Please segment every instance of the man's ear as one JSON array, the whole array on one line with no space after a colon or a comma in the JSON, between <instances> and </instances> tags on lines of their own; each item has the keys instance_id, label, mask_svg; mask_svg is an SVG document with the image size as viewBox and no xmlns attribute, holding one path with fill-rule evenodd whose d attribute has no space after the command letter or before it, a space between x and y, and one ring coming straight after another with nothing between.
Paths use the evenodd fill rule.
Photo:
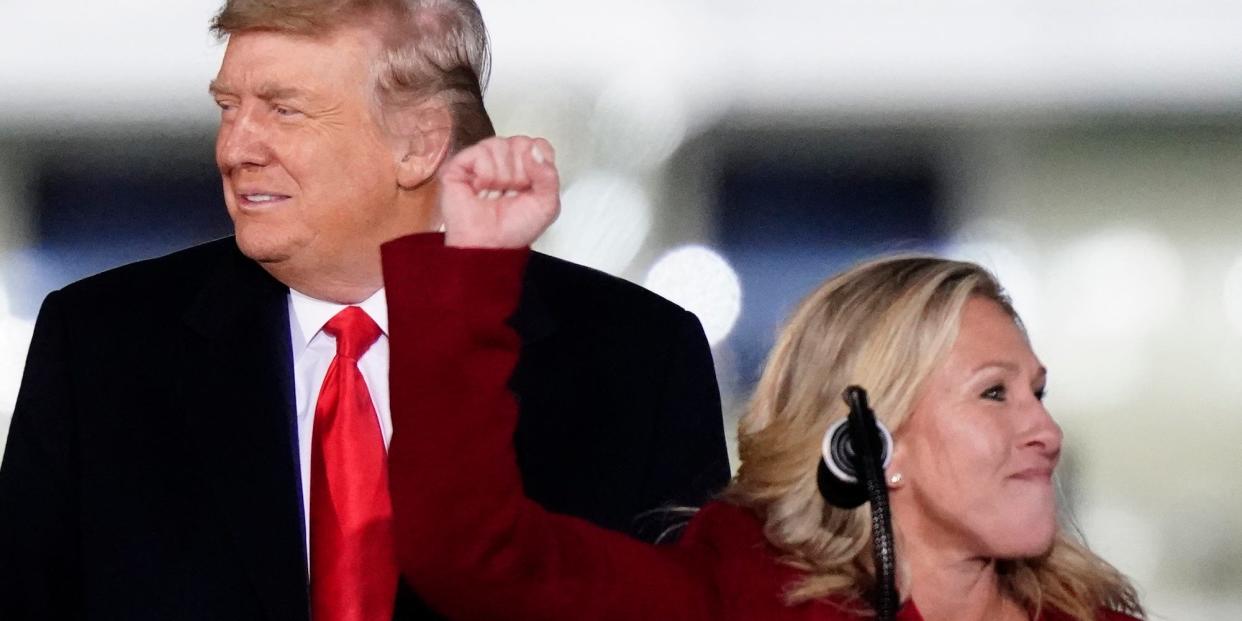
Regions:
<instances>
[{"instance_id":1,"label":"man's ear","mask_svg":"<svg viewBox=\"0 0 1242 621\"><path fill-rule=\"evenodd\" d=\"M436 100L386 112L386 121L394 141L394 156L396 161L398 185L403 189L411 190L417 188L434 179L440 166L448 155L452 138L452 118L447 106Z\"/></svg>"}]
</instances>

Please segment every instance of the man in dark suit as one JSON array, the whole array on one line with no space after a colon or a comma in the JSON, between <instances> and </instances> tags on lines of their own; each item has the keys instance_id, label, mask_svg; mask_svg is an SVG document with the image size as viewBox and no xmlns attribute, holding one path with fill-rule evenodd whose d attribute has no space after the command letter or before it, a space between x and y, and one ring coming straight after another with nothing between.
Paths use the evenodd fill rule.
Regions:
<instances>
[{"instance_id":1,"label":"man in dark suit","mask_svg":"<svg viewBox=\"0 0 1242 621\"><path fill-rule=\"evenodd\" d=\"M361 308L380 330L374 345L350 359L363 379L370 430L377 443L391 437L387 387L387 352L379 245L390 238L438 227L436 170L450 153L493 133L481 101L480 76L486 75L486 39L478 10L470 0L270 3L230 0L216 19L215 31L230 42L211 91L222 111L216 156L236 236L88 278L49 295L40 312L0 474L0 619L308 620L316 595L316 521L324 502L338 502L311 467L329 469L323 399L341 355L329 317L347 307ZM525 344L513 382L522 409L515 440L527 494L551 508L646 538L660 534L662 521L642 517L665 506L698 504L728 479L718 397L706 341L694 316L633 285L548 256L532 258L515 324ZM390 615L397 619L438 619L401 583ZM316 621L360 619L347 597L334 613L315 609ZM380 561L364 557L360 573L372 573Z\"/></svg>"}]
</instances>

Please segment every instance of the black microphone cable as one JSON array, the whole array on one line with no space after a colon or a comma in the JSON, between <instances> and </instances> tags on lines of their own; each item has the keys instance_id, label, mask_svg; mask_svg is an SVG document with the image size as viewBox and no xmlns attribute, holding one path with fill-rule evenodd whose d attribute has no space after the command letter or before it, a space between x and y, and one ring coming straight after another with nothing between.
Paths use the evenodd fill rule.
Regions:
<instances>
[{"instance_id":1,"label":"black microphone cable","mask_svg":"<svg viewBox=\"0 0 1242 621\"><path fill-rule=\"evenodd\" d=\"M876 618L880 621L894 621L899 604L896 582L896 559L887 486L881 461L881 441L874 413L869 406L865 390L858 386L848 386L844 392L843 396L850 409L848 426L852 442L857 449L852 456L869 500L871 512L873 553L876 583L873 595Z\"/></svg>"}]
</instances>

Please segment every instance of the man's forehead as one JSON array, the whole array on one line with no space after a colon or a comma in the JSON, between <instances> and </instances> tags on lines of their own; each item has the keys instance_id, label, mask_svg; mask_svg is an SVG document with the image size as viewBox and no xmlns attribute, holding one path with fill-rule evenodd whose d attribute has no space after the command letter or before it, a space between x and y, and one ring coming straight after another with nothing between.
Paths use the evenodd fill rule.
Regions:
<instances>
[{"instance_id":1,"label":"man's forehead","mask_svg":"<svg viewBox=\"0 0 1242 621\"><path fill-rule=\"evenodd\" d=\"M240 31L228 35L223 62L227 64L230 56L236 56L240 51L251 60L266 57L270 61L288 59L292 56L323 55L335 57L351 54L371 58L383 48L383 33L375 28L360 24L345 23L321 32L303 33L261 28ZM292 54L295 49L301 53Z\"/></svg>"},{"instance_id":2,"label":"man's forehead","mask_svg":"<svg viewBox=\"0 0 1242 621\"><path fill-rule=\"evenodd\" d=\"M378 46L368 33L359 29L342 28L327 36L310 36L272 31L245 31L231 35L219 72L208 86L211 94L239 94L243 91L270 99L282 99L308 95L325 87L365 80L369 77Z\"/></svg>"}]
</instances>

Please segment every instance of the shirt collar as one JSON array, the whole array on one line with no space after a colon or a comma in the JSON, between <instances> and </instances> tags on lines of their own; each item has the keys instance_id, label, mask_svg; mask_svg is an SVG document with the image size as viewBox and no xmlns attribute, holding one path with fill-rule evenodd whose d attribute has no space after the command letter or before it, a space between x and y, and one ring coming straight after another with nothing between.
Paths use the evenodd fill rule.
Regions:
<instances>
[{"instance_id":1,"label":"shirt collar","mask_svg":"<svg viewBox=\"0 0 1242 621\"><path fill-rule=\"evenodd\" d=\"M294 343L304 350L330 319L349 305L344 305L313 298L290 288L290 308L293 316L297 334ZM385 290L381 288L370 297L354 306L359 306L374 320L386 337L388 332L388 317Z\"/></svg>"}]
</instances>

